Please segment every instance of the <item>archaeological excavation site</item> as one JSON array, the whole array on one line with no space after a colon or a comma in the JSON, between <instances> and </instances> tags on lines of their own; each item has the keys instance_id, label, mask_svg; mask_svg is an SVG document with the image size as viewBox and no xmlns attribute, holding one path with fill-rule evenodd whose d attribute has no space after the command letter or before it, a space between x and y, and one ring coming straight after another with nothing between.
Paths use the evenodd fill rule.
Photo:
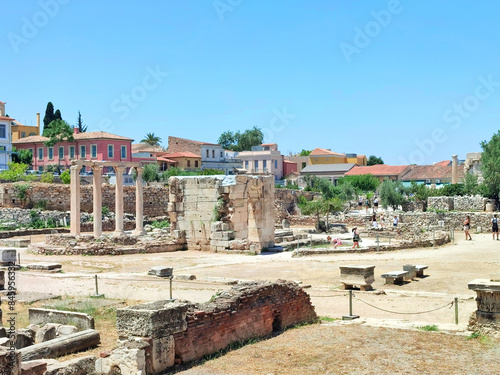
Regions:
<instances>
[{"instance_id":1,"label":"archaeological excavation site","mask_svg":"<svg viewBox=\"0 0 500 375\"><path fill-rule=\"evenodd\" d=\"M204 365L207 361L260 342L269 343L305 327L317 327L321 330L376 324L396 331L403 325L414 330L427 325L448 334L497 337L500 327L500 279L488 228L492 219L491 201L477 196L437 197L395 209L359 210L355 200L332 212L308 211L305 206L320 202L321 193L276 187L273 176L254 175L172 176L166 185L142 183L143 166L138 163L76 162L70 167L72 179L70 185L33 183L20 201L17 184L0 184L0 219L6 229L0 232L1 249L0 291L2 298L0 338L0 369L8 375L160 374L181 373ZM113 167L118 177L132 168L136 177L133 186L111 185L101 179L101 168ZM90 186L77 183L82 167L91 167L95 173ZM475 242L463 242L463 216L468 215ZM44 209L27 208L40 200L48 203ZM475 252L480 249L493 261L487 263ZM395 320L398 313L409 317L406 321ZM478 246L469 256L466 246ZM46 228L37 228L35 223L45 224ZM377 214L379 224L372 224ZM448 282L451 272L454 282Z\"/></svg>"}]
</instances>

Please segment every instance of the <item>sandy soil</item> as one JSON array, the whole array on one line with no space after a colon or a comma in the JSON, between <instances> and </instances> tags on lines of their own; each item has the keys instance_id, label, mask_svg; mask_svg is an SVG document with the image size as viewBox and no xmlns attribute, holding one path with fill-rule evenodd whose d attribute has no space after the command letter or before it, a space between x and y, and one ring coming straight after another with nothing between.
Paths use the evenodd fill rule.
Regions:
<instances>
[{"instance_id":1,"label":"sandy soil","mask_svg":"<svg viewBox=\"0 0 500 375\"><path fill-rule=\"evenodd\" d=\"M348 313L348 294L341 289L339 265L358 264L376 265L374 291L368 292L356 291L353 306L354 314L366 317L385 319L400 319L438 323L454 323L454 309L446 308L427 314L407 314L432 310L452 302L455 297L459 297L459 321L464 324L475 309L475 293L467 289L467 283L476 278L489 278L490 274L500 273L500 241L493 241L490 235L478 234L470 242L458 237L456 242L442 247L362 254L340 254L292 258L290 252L258 255L216 254L193 251L185 251L172 253L93 257L87 256L47 256L28 254L21 249L21 263L38 262L59 262L63 264L63 273L54 274L26 271L18 273L18 287L20 291L43 292L72 296L84 296L94 293L94 274L99 276L99 291L109 298L150 301L169 297L169 281L146 275L151 266L163 265L174 267L174 274L195 274L198 280L173 283L173 297L198 302L207 301L218 290L231 288L222 281L206 278L236 278L242 280L274 280L278 278L299 281L312 287L307 289L319 315L337 318ZM427 277L401 285L385 285L380 275L388 271L399 270L407 263L428 265ZM393 314L376 308L398 312L406 314ZM43 241L42 237L32 238L32 242ZM366 302L377 307L369 306Z\"/></svg>"}]
</instances>

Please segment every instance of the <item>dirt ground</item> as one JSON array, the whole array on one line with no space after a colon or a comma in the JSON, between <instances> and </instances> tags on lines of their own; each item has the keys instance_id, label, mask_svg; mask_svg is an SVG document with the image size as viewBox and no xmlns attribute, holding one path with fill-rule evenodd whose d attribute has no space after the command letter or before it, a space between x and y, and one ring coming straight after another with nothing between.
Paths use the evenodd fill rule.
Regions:
<instances>
[{"instance_id":1,"label":"dirt ground","mask_svg":"<svg viewBox=\"0 0 500 375\"><path fill-rule=\"evenodd\" d=\"M421 326L437 324L442 331L455 331L464 332L470 315L476 308L475 293L467 289L467 283L475 279L489 279L490 275L500 273L500 241L493 241L490 234L473 234L473 241L465 241L460 232L456 234L456 243L440 247L386 252L376 252L357 254L337 254L292 258L290 252L257 255L219 254L191 251L169 253L95 257L91 256L49 256L28 254L25 249L21 250L21 263L42 262L58 262L63 264L63 272L54 274L28 271L19 271L17 285L20 292L40 292L66 296L87 296L95 292L94 274L99 276L99 292L112 299L146 301L170 298L168 280L146 275L149 267L161 265L174 267L174 274L194 274L197 279L192 281L173 281L173 297L196 302L205 302L217 291L232 287L227 284L228 279L249 280L267 280L284 279L302 282L310 296L318 315L339 319L350 311L347 292L341 289L339 265L357 264L375 265L375 275L374 292L354 291L353 313L361 317L357 324L341 327L347 334L377 336L377 332L393 332L394 337L399 337L398 330L386 327L396 328L411 322ZM380 275L388 271L401 270L404 264L424 264L430 266L425 272L429 276L400 285L385 285ZM297 369L282 372L273 370L258 372L251 369L239 373L329 373L334 374L361 373L416 373L410 363L406 370L397 367L392 370L388 367L377 372L370 372L357 361L356 370L351 371L344 365L337 370L329 366L301 372ZM372 355L362 359L366 362L390 361L390 352L398 349L397 340L384 341L385 334L376 339L376 347L371 348ZM459 298L459 326L455 325L455 309L449 305L455 297ZM337 325L324 330L325 338L336 337ZM500 368L495 372L453 372L450 367L451 373L500 373ZM213 373L238 373L216 368ZM33 243L43 241L44 236L31 238ZM433 361L429 358L420 363L424 367ZM415 332L424 335L435 335L434 332ZM367 325L376 326L365 332ZM276 337L264 345L272 345ZM407 349L404 353L410 355L413 350ZM323 349L318 349L318 357ZM416 335L412 340L419 340Z\"/></svg>"}]
</instances>

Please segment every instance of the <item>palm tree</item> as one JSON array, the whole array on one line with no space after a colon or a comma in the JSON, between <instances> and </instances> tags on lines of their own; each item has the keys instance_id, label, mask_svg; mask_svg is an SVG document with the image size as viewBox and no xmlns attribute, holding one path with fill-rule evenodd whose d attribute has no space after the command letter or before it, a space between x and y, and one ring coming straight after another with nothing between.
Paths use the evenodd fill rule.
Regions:
<instances>
[{"instance_id":1,"label":"palm tree","mask_svg":"<svg viewBox=\"0 0 500 375\"><path fill-rule=\"evenodd\" d=\"M152 146L159 146L161 141L161 138L157 136L156 137L154 133L147 133L145 138L141 140L142 143L146 143Z\"/></svg>"}]
</instances>

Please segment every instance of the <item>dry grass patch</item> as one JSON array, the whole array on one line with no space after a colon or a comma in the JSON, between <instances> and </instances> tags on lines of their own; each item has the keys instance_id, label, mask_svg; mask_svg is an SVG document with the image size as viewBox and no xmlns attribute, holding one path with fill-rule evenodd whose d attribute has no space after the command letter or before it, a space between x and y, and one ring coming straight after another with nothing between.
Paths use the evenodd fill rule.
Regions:
<instances>
[{"instance_id":1,"label":"dry grass patch","mask_svg":"<svg viewBox=\"0 0 500 375\"><path fill-rule=\"evenodd\" d=\"M498 359L500 352L500 342L490 339L487 344L478 339L467 339L466 337L433 332L380 328L355 324L346 326L324 325L312 325L289 330L271 339L254 343L193 368L179 372L183 374L228 374L398 374L499 374Z\"/></svg>"}]
</instances>

